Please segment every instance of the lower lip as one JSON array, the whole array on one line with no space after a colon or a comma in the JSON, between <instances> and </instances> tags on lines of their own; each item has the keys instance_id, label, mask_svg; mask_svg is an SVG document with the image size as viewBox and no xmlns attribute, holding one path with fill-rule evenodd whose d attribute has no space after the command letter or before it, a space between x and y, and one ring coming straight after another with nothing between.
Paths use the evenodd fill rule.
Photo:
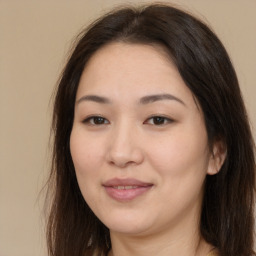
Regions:
<instances>
[{"instance_id":1,"label":"lower lip","mask_svg":"<svg viewBox=\"0 0 256 256\"><path fill-rule=\"evenodd\" d=\"M152 187L152 184L151 186L139 187L131 189L119 189L112 187L105 187L105 189L108 195L112 198L118 201L130 201L136 198L149 191Z\"/></svg>"}]
</instances>

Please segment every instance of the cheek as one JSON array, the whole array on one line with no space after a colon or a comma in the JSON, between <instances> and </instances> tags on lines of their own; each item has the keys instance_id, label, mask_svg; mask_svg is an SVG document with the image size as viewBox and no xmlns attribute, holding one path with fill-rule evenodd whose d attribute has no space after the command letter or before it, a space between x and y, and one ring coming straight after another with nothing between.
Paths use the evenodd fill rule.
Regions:
<instances>
[{"instance_id":1,"label":"cheek","mask_svg":"<svg viewBox=\"0 0 256 256\"><path fill-rule=\"evenodd\" d=\"M70 148L71 154L75 169L75 171L79 187L84 198L88 205L94 209L98 207L95 201L95 196L99 196L99 190L97 186L100 184L99 176L99 172L102 161L99 160L102 159L102 153L100 149L100 145L98 144L96 140L84 135L83 131L79 131L79 129L74 129L71 134L70 141Z\"/></svg>"},{"instance_id":2,"label":"cheek","mask_svg":"<svg viewBox=\"0 0 256 256\"><path fill-rule=\"evenodd\" d=\"M98 173L94 171L98 169L101 162L100 159L104 158L103 157L102 149L99 144L99 140L96 139L96 140L84 135L82 131L79 131L79 129L73 129L71 133L70 142L70 148L71 154L75 169L77 175L78 181L81 176L89 176L95 175Z\"/></svg>"},{"instance_id":3,"label":"cheek","mask_svg":"<svg viewBox=\"0 0 256 256\"><path fill-rule=\"evenodd\" d=\"M149 154L152 156L148 158L151 159L151 164L155 166L155 169L162 173L160 175L168 175L180 177L184 176L197 175L205 175L206 173L209 159L207 139L207 135L205 131L201 130L201 132L191 129L186 130L182 129L178 131L173 131L173 134L167 137L157 144L153 142L152 143L159 146L151 147Z\"/></svg>"},{"instance_id":4,"label":"cheek","mask_svg":"<svg viewBox=\"0 0 256 256\"><path fill-rule=\"evenodd\" d=\"M195 205L200 202L203 191L203 186L206 175L208 163L207 142L207 138L201 135L201 140L197 140L192 134L186 136L184 132L180 137L177 133L175 137L170 136L168 140L160 144L158 148L151 152L151 164L156 172L158 173L158 183L161 188L160 193L161 193L160 197L165 199L165 205L163 206L166 212L170 212L170 206L176 208L178 212L188 207ZM159 207L163 205L159 202Z\"/></svg>"}]
</instances>

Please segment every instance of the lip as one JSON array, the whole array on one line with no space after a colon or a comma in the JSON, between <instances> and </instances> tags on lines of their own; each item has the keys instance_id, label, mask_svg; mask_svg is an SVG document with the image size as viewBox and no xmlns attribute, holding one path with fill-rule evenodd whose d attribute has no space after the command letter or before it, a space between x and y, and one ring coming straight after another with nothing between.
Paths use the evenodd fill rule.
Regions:
<instances>
[{"instance_id":1,"label":"lip","mask_svg":"<svg viewBox=\"0 0 256 256\"><path fill-rule=\"evenodd\" d=\"M130 201L138 197L147 192L153 187L152 183L145 182L131 178L121 179L117 178L106 181L103 185L103 186L108 195L113 199L119 201Z\"/></svg>"}]
</instances>

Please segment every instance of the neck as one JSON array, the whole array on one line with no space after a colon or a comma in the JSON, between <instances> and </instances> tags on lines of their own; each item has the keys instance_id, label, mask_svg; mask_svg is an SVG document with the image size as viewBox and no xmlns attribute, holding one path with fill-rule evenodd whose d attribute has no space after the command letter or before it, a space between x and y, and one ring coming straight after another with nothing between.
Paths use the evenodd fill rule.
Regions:
<instances>
[{"instance_id":1,"label":"neck","mask_svg":"<svg viewBox=\"0 0 256 256\"><path fill-rule=\"evenodd\" d=\"M176 227L168 227L160 232L153 232L150 234L140 234L132 235L122 234L115 232L110 232L112 248L108 256L129 256L133 255L140 256L156 255L161 256L205 256L211 250L212 246L206 243L204 239L201 236L199 230L199 225L191 226L191 223L196 223L189 221L185 224L185 228Z\"/></svg>"},{"instance_id":2,"label":"neck","mask_svg":"<svg viewBox=\"0 0 256 256\"><path fill-rule=\"evenodd\" d=\"M140 256L156 255L161 256L177 256L175 255L184 256L204 256L208 254L212 247L208 244L202 239L197 239L197 243L193 244L185 239L181 239L173 241L167 241L163 240L157 241L154 239L139 239L141 240L131 238L124 240L120 239L115 241L112 245L112 248L108 256L116 256L120 255L125 256L129 256L133 255Z\"/></svg>"},{"instance_id":3,"label":"neck","mask_svg":"<svg viewBox=\"0 0 256 256\"><path fill-rule=\"evenodd\" d=\"M205 241L201 236L200 231L200 215L201 204L193 204L187 211L183 211L183 214L178 215L169 222L162 225L151 225L149 229L144 229L144 231L133 233L123 233L111 230L110 231L111 243L112 247L109 256L129 256L133 255L140 256L156 255L161 256L206 256L213 247Z\"/></svg>"}]
</instances>

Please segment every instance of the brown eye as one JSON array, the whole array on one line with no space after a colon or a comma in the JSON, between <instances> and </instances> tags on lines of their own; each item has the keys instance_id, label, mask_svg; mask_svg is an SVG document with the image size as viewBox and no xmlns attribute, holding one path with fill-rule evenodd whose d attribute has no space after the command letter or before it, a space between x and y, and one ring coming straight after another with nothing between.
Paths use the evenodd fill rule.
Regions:
<instances>
[{"instance_id":1,"label":"brown eye","mask_svg":"<svg viewBox=\"0 0 256 256\"><path fill-rule=\"evenodd\" d=\"M154 125L158 126L167 124L173 122L173 120L169 118L162 116L152 116L151 118L147 119L145 123L148 124Z\"/></svg>"},{"instance_id":2,"label":"brown eye","mask_svg":"<svg viewBox=\"0 0 256 256\"><path fill-rule=\"evenodd\" d=\"M93 125L99 125L108 124L109 122L108 120L103 117L99 116L93 116L86 118L83 122L83 123Z\"/></svg>"},{"instance_id":3,"label":"brown eye","mask_svg":"<svg viewBox=\"0 0 256 256\"><path fill-rule=\"evenodd\" d=\"M101 117L95 117L91 120L93 120L93 124L99 125L100 124L104 124L105 123L105 119Z\"/></svg>"},{"instance_id":4,"label":"brown eye","mask_svg":"<svg viewBox=\"0 0 256 256\"><path fill-rule=\"evenodd\" d=\"M152 119L154 124L156 125L160 125L165 123L166 119L163 117L153 117Z\"/></svg>"}]
</instances>

